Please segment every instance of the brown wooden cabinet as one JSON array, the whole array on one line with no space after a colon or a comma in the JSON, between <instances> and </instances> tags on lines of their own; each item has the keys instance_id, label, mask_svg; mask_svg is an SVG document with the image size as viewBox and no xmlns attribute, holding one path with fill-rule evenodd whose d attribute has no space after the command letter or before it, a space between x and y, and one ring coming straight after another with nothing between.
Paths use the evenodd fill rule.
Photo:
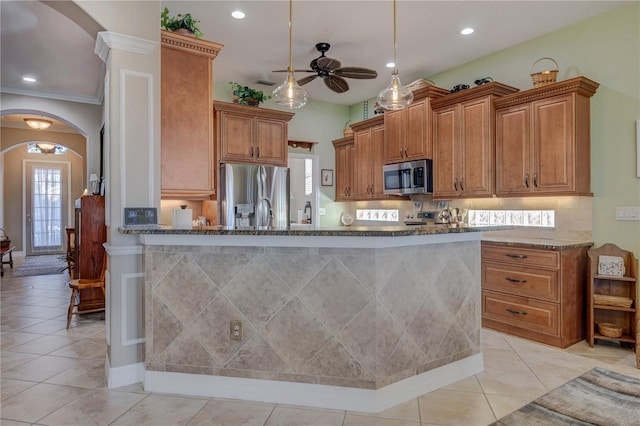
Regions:
<instances>
[{"instance_id":1,"label":"brown wooden cabinet","mask_svg":"<svg viewBox=\"0 0 640 426\"><path fill-rule=\"evenodd\" d=\"M630 251L623 250L613 244L606 244L598 248L590 249L588 253L589 264L587 324L587 341L591 347L599 340L610 340L633 346L638 344L638 305L639 301L638 274L638 261ZM624 267L624 276L603 275L598 273L599 256L615 256L623 259ZM601 334L597 325L601 323L614 324L622 328L622 335L618 337L609 337ZM594 295L619 297L631 300L630 306L625 306L621 303L616 303L615 298L611 301L595 302Z\"/></svg>"},{"instance_id":2,"label":"brown wooden cabinet","mask_svg":"<svg viewBox=\"0 0 640 426\"><path fill-rule=\"evenodd\" d=\"M499 97L516 92L517 89L497 82L493 82L457 93L432 101L433 113L434 163L434 198L486 197L494 194L494 174L494 100Z\"/></svg>"},{"instance_id":3,"label":"brown wooden cabinet","mask_svg":"<svg viewBox=\"0 0 640 426\"><path fill-rule=\"evenodd\" d=\"M583 76L507 96L496 100L496 196L548 195L552 194L575 195L591 195L590 184L590 100L599 85Z\"/></svg>"},{"instance_id":4,"label":"brown wooden cabinet","mask_svg":"<svg viewBox=\"0 0 640 426\"><path fill-rule=\"evenodd\" d=\"M431 101L448 94L447 90L432 86L428 86L414 91L414 101L407 108L396 111L389 111L384 113L384 135L385 139L384 148L384 164L389 164L420 159L432 158L433 150L431 119Z\"/></svg>"},{"instance_id":5,"label":"brown wooden cabinet","mask_svg":"<svg viewBox=\"0 0 640 426\"><path fill-rule=\"evenodd\" d=\"M361 200L372 199L388 198L383 191L383 174L382 169L384 162L384 136L385 132L383 116L378 116L354 124L350 127L354 130L354 192L352 198Z\"/></svg>"},{"instance_id":6,"label":"brown wooden cabinet","mask_svg":"<svg viewBox=\"0 0 640 426\"><path fill-rule=\"evenodd\" d=\"M482 325L486 327L562 348L569 346L583 339L585 335L586 254L588 247L548 248L539 248L525 245L482 242Z\"/></svg>"},{"instance_id":7,"label":"brown wooden cabinet","mask_svg":"<svg viewBox=\"0 0 640 426\"><path fill-rule=\"evenodd\" d=\"M103 245L106 241L105 211L104 196L96 195L87 195L80 198L80 205L75 210L74 253L75 257L73 278L91 279L100 277L102 269L105 250ZM85 289L80 291L80 310L85 310L103 308L105 303L103 294L100 289Z\"/></svg>"},{"instance_id":8,"label":"brown wooden cabinet","mask_svg":"<svg viewBox=\"0 0 640 426\"><path fill-rule=\"evenodd\" d=\"M213 97L212 84L212 62L223 45L208 41L161 30L161 198L198 199L206 199L215 198L216 187L215 180L216 167L211 106Z\"/></svg>"},{"instance_id":9,"label":"brown wooden cabinet","mask_svg":"<svg viewBox=\"0 0 640 426\"><path fill-rule=\"evenodd\" d=\"M351 200L353 196L354 181L354 135L347 137L332 141L335 149L335 170L336 178L335 201L346 201Z\"/></svg>"},{"instance_id":10,"label":"brown wooden cabinet","mask_svg":"<svg viewBox=\"0 0 640 426\"><path fill-rule=\"evenodd\" d=\"M288 121L294 117L293 113L237 104L217 101L213 103L214 109L216 133L216 142L220 162L240 163L258 163L276 166L288 166Z\"/></svg>"}]
</instances>

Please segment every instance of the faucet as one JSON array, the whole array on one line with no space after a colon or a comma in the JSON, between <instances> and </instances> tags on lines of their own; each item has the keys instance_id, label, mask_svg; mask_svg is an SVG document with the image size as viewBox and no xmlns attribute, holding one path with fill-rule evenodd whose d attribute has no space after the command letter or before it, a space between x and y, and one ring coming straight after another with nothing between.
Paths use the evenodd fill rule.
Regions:
<instances>
[{"instance_id":1,"label":"faucet","mask_svg":"<svg viewBox=\"0 0 640 426\"><path fill-rule=\"evenodd\" d=\"M311 224L312 222L312 209L310 201L307 201L304 208L304 213L307 219L307 223ZM307 211L308 209L308 213Z\"/></svg>"}]
</instances>

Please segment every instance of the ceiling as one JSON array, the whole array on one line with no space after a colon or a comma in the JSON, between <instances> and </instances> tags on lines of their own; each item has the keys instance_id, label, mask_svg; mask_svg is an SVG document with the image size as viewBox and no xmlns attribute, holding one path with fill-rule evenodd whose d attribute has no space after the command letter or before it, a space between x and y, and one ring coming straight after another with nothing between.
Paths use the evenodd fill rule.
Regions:
<instances>
[{"instance_id":1,"label":"ceiling","mask_svg":"<svg viewBox=\"0 0 640 426\"><path fill-rule=\"evenodd\" d=\"M400 76L404 84L449 69L628 3L619 1L421 1L397 0L397 53ZM56 10L72 2L6 1L0 2L1 70L1 92L40 96L96 104L101 104L104 65L94 53L96 26L77 25ZM378 78L371 80L348 79L350 90L341 94L332 93L319 78L305 85L311 99L345 105L351 105L374 96L389 83L390 71L384 65L393 59L393 2L389 0L321 1L295 0L293 4L293 64L295 69L307 69L310 61L319 56L314 44L327 41L331 46L327 56L341 61L343 66L358 66L377 70ZM233 81L269 92L283 81L286 74L271 72L288 66L289 2L284 0L230 1L161 1L161 8L168 7L172 15L188 12L201 21L200 26L204 38L225 45L214 62L214 83L225 83ZM229 16L234 9L242 9L246 14L245 20L235 20ZM464 37L458 32L467 25L476 29L474 34ZM34 75L39 81L30 85L22 81L22 75ZM271 87L258 84L258 80L272 81L276 84ZM310 74L296 72L297 80Z\"/></svg>"}]
</instances>

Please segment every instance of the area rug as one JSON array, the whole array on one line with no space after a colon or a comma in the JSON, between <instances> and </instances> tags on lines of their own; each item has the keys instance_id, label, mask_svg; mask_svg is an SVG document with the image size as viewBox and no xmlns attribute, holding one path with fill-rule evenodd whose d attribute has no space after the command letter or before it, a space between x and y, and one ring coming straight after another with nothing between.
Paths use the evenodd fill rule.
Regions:
<instances>
[{"instance_id":1,"label":"area rug","mask_svg":"<svg viewBox=\"0 0 640 426\"><path fill-rule=\"evenodd\" d=\"M24 258L24 263L13 271L13 276L18 277L42 275L59 274L66 271L67 265L64 255L58 255L50 255L28 256Z\"/></svg>"},{"instance_id":2,"label":"area rug","mask_svg":"<svg viewBox=\"0 0 640 426\"><path fill-rule=\"evenodd\" d=\"M546 425L622 425L627 426L640 424L640 379L635 378L616 373L601 368L594 369L546 394L516 411L500 419L492 424L497 426Z\"/></svg>"}]
</instances>

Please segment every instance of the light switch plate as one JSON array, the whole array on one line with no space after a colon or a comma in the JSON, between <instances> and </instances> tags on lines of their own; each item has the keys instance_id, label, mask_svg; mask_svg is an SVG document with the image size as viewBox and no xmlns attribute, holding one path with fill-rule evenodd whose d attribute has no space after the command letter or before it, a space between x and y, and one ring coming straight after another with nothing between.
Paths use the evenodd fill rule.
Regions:
<instances>
[{"instance_id":1,"label":"light switch plate","mask_svg":"<svg viewBox=\"0 0 640 426\"><path fill-rule=\"evenodd\" d=\"M616 220L623 220L640 221L640 207L616 207Z\"/></svg>"},{"instance_id":2,"label":"light switch plate","mask_svg":"<svg viewBox=\"0 0 640 426\"><path fill-rule=\"evenodd\" d=\"M319 208L319 215L322 216L326 215L326 209L324 208Z\"/></svg>"}]
</instances>

